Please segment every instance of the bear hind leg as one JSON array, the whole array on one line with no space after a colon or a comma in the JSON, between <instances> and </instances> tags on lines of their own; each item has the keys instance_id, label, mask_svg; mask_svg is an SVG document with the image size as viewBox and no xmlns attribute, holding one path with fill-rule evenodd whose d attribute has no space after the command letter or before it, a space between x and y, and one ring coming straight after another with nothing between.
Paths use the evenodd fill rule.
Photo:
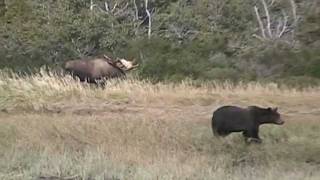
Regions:
<instances>
[{"instance_id":1,"label":"bear hind leg","mask_svg":"<svg viewBox=\"0 0 320 180\"><path fill-rule=\"evenodd\" d=\"M217 130L217 134L220 136L224 137L230 134L230 132L223 130Z\"/></svg>"}]
</instances>

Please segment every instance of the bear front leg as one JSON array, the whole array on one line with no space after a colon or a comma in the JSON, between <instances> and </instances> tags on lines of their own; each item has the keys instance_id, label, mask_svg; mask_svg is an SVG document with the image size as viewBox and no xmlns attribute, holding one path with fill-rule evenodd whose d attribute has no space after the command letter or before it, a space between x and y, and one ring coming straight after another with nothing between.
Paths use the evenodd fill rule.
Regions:
<instances>
[{"instance_id":1,"label":"bear front leg","mask_svg":"<svg viewBox=\"0 0 320 180\"><path fill-rule=\"evenodd\" d=\"M259 134L259 129L257 128L253 128L255 129L248 130L243 132L243 136L245 137L245 141L248 143L253 142L258 143L262 143L262 140L260 138L258 132Z\"/></svg>"},{"instance_id":2,"label":"bear front leg","mask_svg":"<svg viewBox=\"0 0 320 180\"><path fill-rule=\"evenodd\" d=\"M245 140L245 141L248 145L251 141L250 139L251 139L249 131L245 130L247 131L243 131L242 135L244 136Z\"/></svg>"}]
</instances>

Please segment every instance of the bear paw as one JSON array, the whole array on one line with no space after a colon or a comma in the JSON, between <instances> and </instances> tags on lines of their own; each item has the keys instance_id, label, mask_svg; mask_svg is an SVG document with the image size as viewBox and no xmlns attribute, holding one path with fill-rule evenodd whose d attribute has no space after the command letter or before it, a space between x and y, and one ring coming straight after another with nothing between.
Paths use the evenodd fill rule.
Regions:
<instances>
[{"instance_id":1,"label":"bear paw","mask_svg":"<svg viewBox=\"0 0 320 180\"><path fill-rule=\"evenodd\" d=\"M262 143L262 140L258 138L246 138L246 143L250 144L251 143L255 143L259 144Z\"/></svg>"}]
</instances>

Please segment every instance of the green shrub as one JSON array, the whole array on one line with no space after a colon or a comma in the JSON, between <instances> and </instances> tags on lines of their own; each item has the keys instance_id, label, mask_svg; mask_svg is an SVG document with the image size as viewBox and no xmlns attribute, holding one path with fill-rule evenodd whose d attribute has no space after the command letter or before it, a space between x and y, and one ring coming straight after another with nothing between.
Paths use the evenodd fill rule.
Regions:
<instances>
[{"instance_id":1,"label":"green shrub","mask_svg":"<svg viewBox=\"0 0 320 180\"><path fill-rule=\"evenodd\" d=\"M130 55L135 57L140 56L141 67L139 69L139 75L145 78L150 78L157 81L162 80L180 80L188 78L195 79L205 79L209 77L203 76L216 66L220 66L224 63L218 63L227 57L221 53L225 48L226 42L223 38L205 38L205 37L194 40L193 42L180 44L163 38L156 37L149 40L147 39L142 39L131 42L129 53ZM218 53L222 55L216 57L212 59L211 56Z\"/></svg>"},{"instance_id":2,"label":"green shrub","mask_svg":"<svg viewBox=\"0 0 320 180\"><path fill-rule=\"evenodd\" d=\"M240 79L239 72L236 70L232 68L223 68L215 67L217 68L213 68L210 70L205 72L203 76L204 76L203 78L210 80L216 79L219 80L231 80L236 81Z\"/></svg>"},{"instance_id":3,"label":"green shrub","mask_svg":"<svg viewBox=\"0 0 320 180\"><path fill-rule=\"evenodd\" d=\"M119 13L104 12L104 1L96 0L94 10L90 10L90 1L64 0L50 2L46 1L27 0L23 1L13 0L6 2L6 13L0 17L0 68L9 68L15 71L30 72L44 65L53 66L61 66L64 61L71 59L107 54L113 57L118 57L130 59L135 58L141 63L136 73L141 78L145 78L157 81L179 81L187 78L194 80L230 80L234 81L255 80L274 80L299 77L308 78L320 78L320 45L319 4L316 0L305 2L297 2L297 14L299 19L294 38L296 43L292 44L280 42L261 41L251 36L260 33L253 8L256 4L262 12L261 3L249 2L242 0L200 0L196 1L174 0L149 1L149 9L152 13L152 29L151 39L147 38L148 23L142 1L137 1L138 19L135 18L136 9L132 1L116 0L109 1L109 5L118 5L114 10ZM269 8L271 16L281 13L281 9L291 12L291 6L289 1L279 1ZM288 22L292 21L290 12ZM120 10L125 7L124 11Z\"/></svg>"}]
</instances>

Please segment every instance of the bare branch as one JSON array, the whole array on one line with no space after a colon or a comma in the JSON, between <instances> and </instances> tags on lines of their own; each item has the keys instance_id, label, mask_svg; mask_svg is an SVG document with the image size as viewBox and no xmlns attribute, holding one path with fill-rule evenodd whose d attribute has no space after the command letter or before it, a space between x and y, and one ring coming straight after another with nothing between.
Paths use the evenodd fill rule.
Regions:
<instances>
[{"instance_id":1,"label":"bare branch","mask_svg":"<svg viewBox=\"0 0 320 180\"><path fill-rule=\"evenodd\" d=\"M143 19L142 21L141 19L139 26L141 26L145 21L148 17L149 16L145 16Z\"/></svg>"},{"instance_id":2,"label":"bare branch","mask_svg":"<svg viewBox=\"0 0 320 180\"><path fill-rule=\"evenodd\" d=\"M90 0L90 10L93 11L94 7L98 7L97 4L94 4L93 0Z\"/></svg>"},{"instance_id":3,"label":"bare branch","mask_svg":"<svg viewBox=\"0 0 320 180\"><path fill-rule=\"evenodd\" d=\"M116 15L121 14L123 12L127 9L129 4L127 2L126 5L122 8L113 14ZM114 11L113 9L112 12Z\"/></svg>"},{"instance_id":4,"label":"bare branch","mask_svg":"<svg viewBox=\"0 0 320 180\"><path fill-rule=\"evenodd\" d=\"M265 41L267 39L265 38L264 38L258 35L255 34L253 35L252 36L262 41Z\"/></svg>"},{"instance_id":5,"label":"bare branch","mask_svg":"<svg viewBox=\"0 0 320 180\"><path fill-rule=\"evenodd\" d=\"M271 0L270 4L269 2L269 7L270 7L274 4L275 0Z\"/></svg>"},{"instance_id":6,"label":"bare branch","mask_svg":"<svg viewBox=\"0 0 320 180\"><path fill-rule=\"evenodd\" d=\"M298 25L297 24L297 16L296 11L297 7L294 1L295 0L290 0L290 3L292 7L292 11L294 22L294 26Z\"/></svg>"},{"instance_id":7,"label":"bare branch","mask_svg":"<svg viewBox=\"0 0 320 180\"><path fill-rule=\"evenodd\" d=\"M280 19L279 17L277 26L276 30L276 34L277 36L280 32L280 29L282 25L281 17Z\"/></svg>"},{"instance_id":8,"label":"bare branch","mask_svg":"<svg viewBox=\"0 0 320 180\"><path fill-rule=\"evenodd\" d=\"M264 7L265 12L267 19L267 30L270 38L272 38L271 24L270 20L270 16L268 8L266 3L265 0L261 0Z\"/></svg>"},{"instance_id":9,"label":"bare branch","mask_svg":"<svg viewBox=\"0 0 320 180\"><path fill-rule=\"evenodd\" d=\"M137 35L139 31L139 28L141 24L138 23L139 18L139 14L137 13L139 13L137 3L136 5L136 0L133 0L134 9L135 9L133 20L134 21L135 35Z\"/></svg>"},{"instance_id":10,"label":"bare branch","mask_svg":"<svg viewBox=\"0 0 320 180\"><path fill-rule=\"evenodd\" d=\"M267 20L263 21L262 20L257 7L255 5L254 8L255 12L259 25L259 27L261 31L261 36L256 35L252 35L255 37L261 40L275 40L282 39L283 36L287 33L291 33L292 37L291 41L285 37L285 41L283 42L292 43L294 40L294 31L296 27L298 22L297 11L297 7L294 1L295 0L290 0L292 8L292 19L290 18L284 10L282 10L282 16L275 13L272 17L270 13L269 15L269 10L268 8L274 4L276 0L260 0L263 6L265 13L266 19ZM266 1L268 2L269 6L267 5Z\"/></svg>"},{"instance_id":11,"label":"bare branch","mask_svg":"<svg viewBox=\"0 0 320 180\"><path fill-rule=\"evenodd\" d=\"M139 19L138 14L138 6L137 8L136 0L133 0L135 11L135 20L138 20Z\"/></svg>"},{"instance_id":12,"label":"bare branch","mask_svg":"<svg viewBox=\"0 0 320 180\"><path fill-rule=\"evenodd\" d=\"M109 10L109 5L107 1L105 1L104 5L105 3L105 11L107 11L107 13L110 9Z\"/></svg>"},{"instance_id":13,"label":"bare branch","mask_svg":"<svg viewBox=\"0 0 320 180\"><path fill-rule=\"evenodd\" d=\"M283 26L281 31L278 36L279 38L282 37L283 34L287 31L287 27L288 17L283 10L284 19Z\"/></svg>"},{"instance_id":14,"label":"bare branch","mask_svg":"<svg viewBox=\"0 0 320 180\"><path fill-rule=\"evenodd\" d=\"M264 27L260 17L260 15L258 11L258 9L255 5L254 8L256 15L259 25L261 32L263 38L266 38Z\"/></svg>"},{"instance_id":15,"label":"bare branch","mask_svg":"<svg viewBox=\"0 0 320 180\"><path fill-rule=\"evenodd\" d=\"M117 1L114 5L114 6L111 11L113 13L116 8L117 8L118 4Z\"/></svg>"},{"instance_id":16,"label":"bare branch","mask_svg":"<svg viewBox=\"0 0 320 180\"><path fill-rule=\"evenodd\" d=\"M92 12L94 5L93 0L90 0L90 9Z\"/></svg>"},{"instance_id":17,"label":"bare branch","mask_svg":"<svg viewBox=\"0 0 320 180\"><path fill-rule=\"evenodd\" d=\"M175 33L178 37L179 38L181 39L182 37L181 32L178 32L178 29L174 26L172 26Z\"/></svg>"},{"instance_id":18,"label":"bare branch","mask_svg":"<svg viewBox=\"0 0 320 180\"><path fill-rule=\"evenodd\" d=\"M149 22L148 25L149 23L148 28L148 37L150 40L151 36L151 28L152 26L151 15L148 9L148 0L145 0L145 8L148 18Z\"/></svg>"}]
</instances>

